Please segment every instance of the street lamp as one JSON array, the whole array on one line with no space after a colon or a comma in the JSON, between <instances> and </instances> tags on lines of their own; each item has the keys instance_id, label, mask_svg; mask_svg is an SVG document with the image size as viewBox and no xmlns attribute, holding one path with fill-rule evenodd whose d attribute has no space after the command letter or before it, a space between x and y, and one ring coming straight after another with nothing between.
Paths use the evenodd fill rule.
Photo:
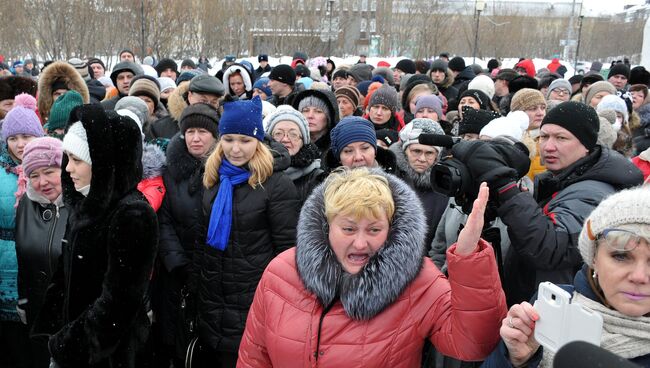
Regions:
<instances>
[{"instance_id":1,"label":"street lamp","mask_svg":"<svg viewBox=\"0 0 650 368\"><path fill-rule=\"evenodd\" d=\"M581 6L579 20L578 38L577 40L575 57L574 62L574 73L577 73L577 66L579 58L579 54L581 39L581 33L583 25L584 15L584 10L581 2Z\"/></svg>"},{"instance_id":2,"label":"street lamp","mask_svg":"<svg viewBox=\"0 0 650 368\"><path fill-rule=\"evenodd\" d=\"M476 61L476 57L478 46L479 29L480 23L480 14L485 8L486 4L484 0L476 0L475 4L476 18L475 41L474 39L473 61L474 64Z\"/></svg>"},{"instance_id":3,"label":"street lamp","mask_svg":"<svg viewBox=\"0 0 650 368\"><path fill-rule=\"evenodd\" d=\"M328 40L327 53L328 57L331 57L331 51L332 31L332 21L333 5L335 0L328 0L327 6L328 8L329 19L328 32Z\"/></svg>"},{"instance_id":4,"label":"street lamp","mask_svg":"<svg viewBox=\"0 0 650 368\"><path fill-rule=\"evenodd\" d=\"M144 8L144 0L141 0L141 52L141 62L143 62L145 55L146 57L145 44L145 29Z\"/></svg>"}]
</instances>

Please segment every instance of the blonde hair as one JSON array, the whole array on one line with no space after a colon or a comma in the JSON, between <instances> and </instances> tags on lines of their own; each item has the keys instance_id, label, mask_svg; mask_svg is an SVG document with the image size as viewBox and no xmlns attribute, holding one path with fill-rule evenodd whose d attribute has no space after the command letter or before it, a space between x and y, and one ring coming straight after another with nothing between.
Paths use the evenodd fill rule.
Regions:
<instances>
[{"instance_id":1,"label":"blonde hair","mask_svg":"<svg viewBox=\"0 0 650 368\"><path fill-rule=\"evenodd\" d=\"M365 167L352 169L342 167L336 170L329 175L325 182L324 201L326 218L330 223L336 215L350 216L355 220L365 218L380 219L384 213L390 223L395 211L395 206L392 194L386 177L372 173Z\"/></svg>"},{"instance_id":2,"label":"blonde hair","mask_svg":"<svg viewBox=\"0 0 650 368\"><path fill-rule=\"evenodd\" d=\"M265 182L273 173L273 157L271 151L262 142L258 141L255 152L247 165L251 173L248 183L253 188ZM205 165L205 170L203 178L203 185L208 189L213 187L219 181L219 169L221 165L224 154L223 148L220 141L214 150L208 158Z\"/></svg>"},{"instance_id":3,"label":"blonde hair","mask_svg":"<svg viewBox=\"0 0 650 368\"><path fill-rule=\"evenodd\" d=\"M407 96L407 103L410 103L415 95L421 92L429 92L432 94L436 93L435 92L429 83L422 83L424 84L420 84L413 87Z\"/></svg>"}]
</instances>

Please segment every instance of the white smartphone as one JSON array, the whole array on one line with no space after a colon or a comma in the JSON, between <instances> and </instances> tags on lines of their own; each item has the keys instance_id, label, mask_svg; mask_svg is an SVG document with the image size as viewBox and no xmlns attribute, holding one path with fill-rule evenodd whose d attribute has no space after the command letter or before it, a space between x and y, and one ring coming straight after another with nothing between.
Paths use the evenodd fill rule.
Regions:
<instances>
[{"instance_id":1,"label":"white smartphone","mask_svg":"<svg viewBox=\"0 0 650 368\"><path fill-rule=\"evenodd\" d=\"M539 285L537 301L533 304L540 317L536 324L534 334L536 340L545 348L555 352L567 343L574 341L584 341L600 347L603 320L601 315L586 307L571 301L572 296L566 291L551 282L544 282Z\"/></svg>"}]
</instances>

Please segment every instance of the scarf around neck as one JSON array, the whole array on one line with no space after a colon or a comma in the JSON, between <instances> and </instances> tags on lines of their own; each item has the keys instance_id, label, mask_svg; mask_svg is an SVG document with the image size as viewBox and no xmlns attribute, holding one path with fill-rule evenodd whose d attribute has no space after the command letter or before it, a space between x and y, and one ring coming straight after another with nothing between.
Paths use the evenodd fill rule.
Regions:
<instances>
[{"instance_id":1,"label":"scarf around neck","mask_svg":"<svg viewBox=\"0 0 650 368\"><path fill-rule=\"evenodd\" d=\"M232 222L232 206L234 186L247 181L251 175L249 171L233 165L228 160L224 158L219 169L219 178L220 182L217 196L213 204L210 216L207 238L207 243L212 247L222 251L226 249L229 239Z\"/></svg>"}]
</instances>

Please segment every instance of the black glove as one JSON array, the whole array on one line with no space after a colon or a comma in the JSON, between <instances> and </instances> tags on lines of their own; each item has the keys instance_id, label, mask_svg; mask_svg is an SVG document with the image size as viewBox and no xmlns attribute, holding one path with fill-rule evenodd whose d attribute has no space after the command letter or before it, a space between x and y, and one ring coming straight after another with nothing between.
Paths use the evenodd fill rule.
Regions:
<instances>
[{"instance_id":1,"label":"black glove","mask_svg":"<svg viewBox=\"0 0 650 368\"><path fill-rule=\"evenodd\" d=\"M451 151L452 156L465 164L477 186L482 182L487 182L492 192L493 191L511 182L515 182L519 179L517 170L509 166L508 162L503 156L501 151L507 151L506 146L495 149L495 144L484 141L463 141L454 145Z\"/></svg>"}]
</instances>

